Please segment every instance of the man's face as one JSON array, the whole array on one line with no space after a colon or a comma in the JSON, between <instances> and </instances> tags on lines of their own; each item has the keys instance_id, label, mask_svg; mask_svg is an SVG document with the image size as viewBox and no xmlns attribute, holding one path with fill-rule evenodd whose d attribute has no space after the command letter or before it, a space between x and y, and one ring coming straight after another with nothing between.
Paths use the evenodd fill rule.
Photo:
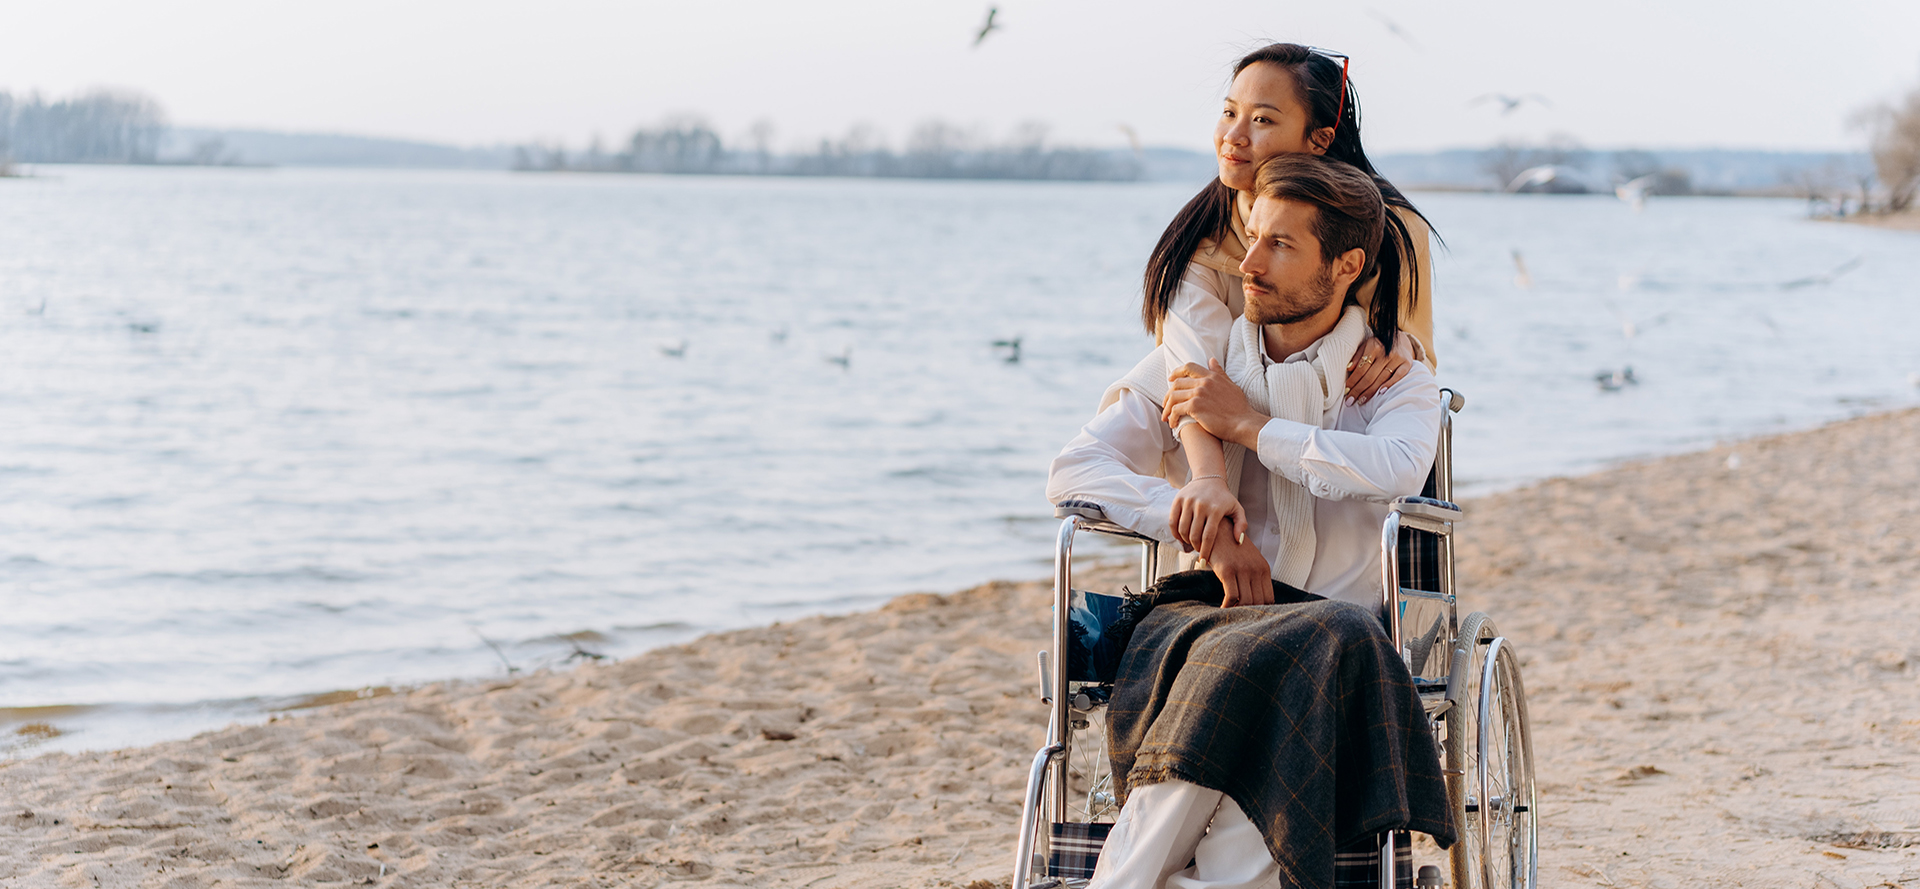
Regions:
<instances>
[{"instance_id":1,"label":"man's face","mask_svg":"<svg viewBox=\"0 0 1920 889\"><path fill-rule=\"evenodd\" d=\"M1285 324L1300 322L1321 313L1336 299L1331 264L1322 259L1321 244L1313 232L1319 208L1304 203L1261 197L1256 200L1247 219L1248 249L1240 268L1244 275L1245 315L1254 325Z\"/></svg>"}]
</instances>

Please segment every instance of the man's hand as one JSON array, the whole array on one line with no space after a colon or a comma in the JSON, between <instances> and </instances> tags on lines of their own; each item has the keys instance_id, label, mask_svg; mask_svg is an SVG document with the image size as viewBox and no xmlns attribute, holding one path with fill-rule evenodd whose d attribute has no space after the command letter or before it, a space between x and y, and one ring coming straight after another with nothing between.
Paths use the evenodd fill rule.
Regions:
<instances>
[{"instance_id":1,"label":"man's hand","mask_svg":"<svg viewBox=\"0 0 1920 889\"><path fill-rule=\"evenodd\" d=\"M1217 360L1211 358L1207 369L1188 362L1168 376L1172 387L1166 396L1162 419L1174 428L1185 418L1191 418L1209 433L1224 441L1232 441L1250 449L1257 449L1259 432L1269 418L1254 410L1248 403L1244 393L1228 376Z\"/></svg>"},{"instance_id":2,"label":"man's hand","mask_svg":"<svg viewBox=\"0 0 1920 889\"><path fill-rule=\"evenodd\" d=\"M1214 548L1214 558L1209 561L1209 566L1223 585L1224 591L1222 607L1272 604L1274 600L1270 564L1253 544L1223 538Z\"/></svg>"}]
</instances>

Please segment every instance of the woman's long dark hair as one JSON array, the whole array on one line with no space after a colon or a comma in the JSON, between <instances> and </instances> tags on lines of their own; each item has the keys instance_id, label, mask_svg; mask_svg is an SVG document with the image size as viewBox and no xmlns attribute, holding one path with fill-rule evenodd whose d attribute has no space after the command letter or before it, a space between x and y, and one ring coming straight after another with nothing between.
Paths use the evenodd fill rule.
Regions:
<instances>
[{"instance_id":1,"label":"woman's long dark hair","mask_svg":"<svg viewBox=\"0 0 1920 889\"><path fill-rule=\"evenodd\" d=\"M1343 104L1341 95L1342 69L1340 64L1299 44L1274 43L1243 56L1233 68L1234 77L1256 62L1282 66L1290 72L1310 115L1309 132L1331 126L1335 137L1324 156L1347 163L1372 177L1389 207L1399 207L1426 219L1399 190L1379 175L1364 153L1360 138L1360 113L1355 88L1348 80ZM1168 310L1195 251L1204 239L1229 237L1234 213L1235 192L1216 177L1182 208L1163 233L1149 257L1144 276L1142 318L1148 332L1155 332ZM1398 242L1398 259L1417 279L1419 268L1410 233L1395 214L1387 213L1386 223L1391 232L1385 240ZM1398 305L1384 308L1376 297L1370 326L1383 343L1390 345L1397 326ZM1381 273L1388 271L1386 263L1381 263Z\"/></svg>"}]
</instances>

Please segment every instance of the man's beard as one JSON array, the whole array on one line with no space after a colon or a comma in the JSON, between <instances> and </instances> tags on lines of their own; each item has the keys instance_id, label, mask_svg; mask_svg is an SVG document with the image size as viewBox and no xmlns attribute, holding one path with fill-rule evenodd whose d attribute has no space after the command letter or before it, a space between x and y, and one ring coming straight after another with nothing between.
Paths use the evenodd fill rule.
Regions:
<instances>
[{"instance_id":1,"label":"man's beard","mask_svg":"<svg viewBox=\"0 0 1920 889\"><path fill-rule=\"evenodd\" d=\"M1251 323L1260 325L1297 323L1312 317L1325 310L1334 299L1334 287L1329 264L1322 266L1319 275L1304 287L1286 291L1275 288L1263 279L1251 278L1246 280L1267 291L1257 299L1248 296L1243 312Z\"/></svg>"}]
</instances>

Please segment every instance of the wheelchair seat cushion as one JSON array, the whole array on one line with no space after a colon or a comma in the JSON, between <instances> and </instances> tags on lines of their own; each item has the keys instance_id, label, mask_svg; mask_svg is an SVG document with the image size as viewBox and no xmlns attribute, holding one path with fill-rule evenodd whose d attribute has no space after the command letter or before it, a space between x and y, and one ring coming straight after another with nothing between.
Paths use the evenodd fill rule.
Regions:
<instances>
[{"instance_id":1,"label":"wheelchair seat cushion","mask_svg":"<svg viewBox=\"0 0 1920 889\"><path fill-rule=\"evenodd\" d=\"M1444 847L1456 838L1437 753L1412 681L1376 615L1366 608L1300 593L1283 604L1221 608L1218 581L1201 571L1167 578L1180 593L1158 603L1134 628L1108 710L1109 747L1122 800L1130 787L1176 778L1227 793L1261 828L1269 850L1294 886L1332 886L1336 849L1387 829L1404 828L1429 833Z\"/></svg>"}]
</instances>

